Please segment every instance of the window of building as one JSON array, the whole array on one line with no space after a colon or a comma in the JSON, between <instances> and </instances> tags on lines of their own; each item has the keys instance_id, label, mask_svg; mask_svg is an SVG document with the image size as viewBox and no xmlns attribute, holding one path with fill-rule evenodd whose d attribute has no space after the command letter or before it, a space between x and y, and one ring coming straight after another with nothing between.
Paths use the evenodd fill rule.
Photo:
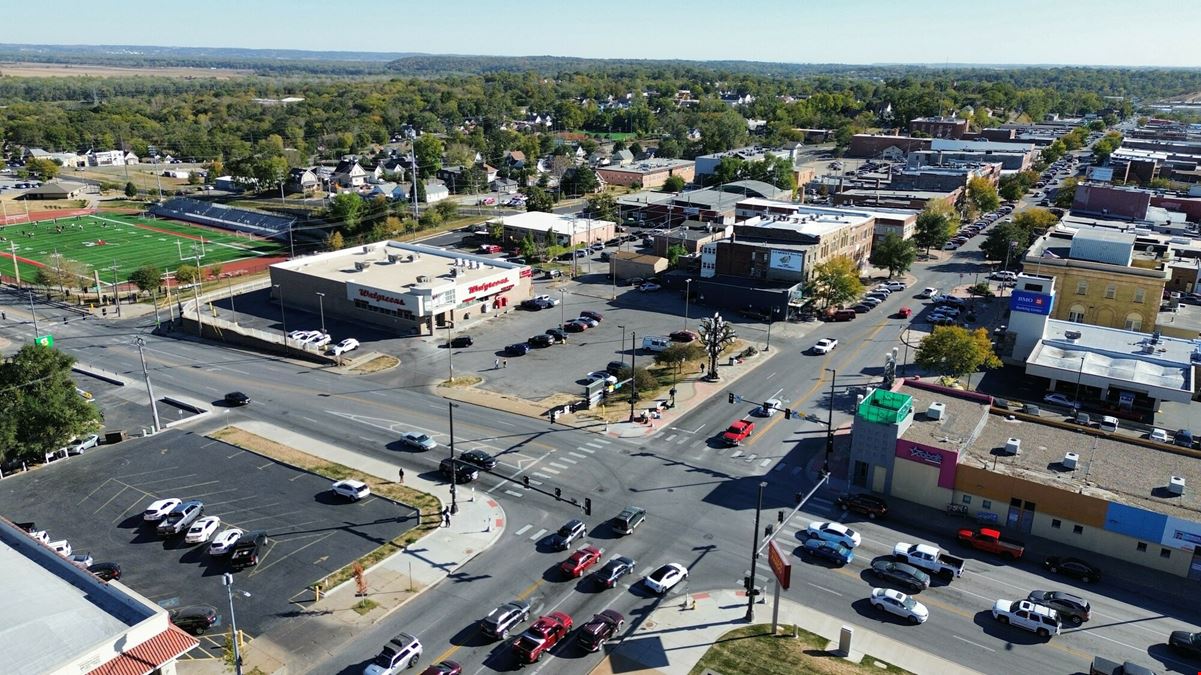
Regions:
<instances>
[{"instance_id":1,"label":"window of building","mask_svg":"<svg viewBox=\"0 0 1201 675\"><path fill-rule=\"evenodd\" d=\"M1161 558L1165 559L1170 558L1171 550L1167 548L1161 548L1160 554Z\"/></svg>"},{"instance_id":2,"label":"window of building","mask_svg":"<svg viewBox=\"0 0 1201 675\"><path fill-rule=\"evenodd\" d=\"M971 504L972 500L972 499L971 495L963 495L961 499L962 503L965 504Z\"/></svg>"},{"instance_id":3,"label":"window of building","mask_svg":"<svg viewBox=\"0 0 1201 675\"><path fill-rule=\"evenodd\" d=\"M1111 284L1107 286L1105 293L1105 298L1110 299L1114 299L1116 296L1116 286Z\"/></svg>"},{"instance_id":4,"label":"window of building","mask_svg":"<svg viewBox=\"0 0 1201 675\"><path fill-rule=\"evenodd\" d=\"M1083 532L1083 526L1081 525L1074 525L1073 528L1073 533L1076 534L1082 534Z\"/></svg>"},{"instance_id":5,"label":"window of building","mask_svg":"<svg viewBox=\"0 0 1201 675\"><path fill-rule=\"evenodd\" d=\"M1069 311L1068 318L1069 322L1084 323L1085 319L1085 307L1082 305L1072 305Z\"/></svg>"},{"instance_id":6,"label":"window of building","mask_svg":"<svg viewBox=\"0 0 1201 675\"><path fill-rule=\"evenodd\" d=\"M983 509L987 510L991 510L992 506L991 500L983 500L981 505Z\"/></svg>"},{"instance_id":7,"label":"window of building","mask_svg":"<svg viewBox=\"0 0 1201 675\"><path fill-rule=\"evenodd\" d=\"M1138 542L1136 548L1137 552L1146 552L1147 548L1147 544L1143 542Z\"/></svg>"},{"instance_id":8,"label":"window of building","mask_svg":"<svg viewBox=\"0 0 1201 675\"><path fill-rule=\"evenodd\" d=\"M1142 316L1137 313L1131 313L1127 315L1124 326L1126 330L1133 331L1141 331Z\"/></svg>"},{"instance_id":9,"label":"window of building","mask_svg":"<svg viewBox=\"0 0 1201 675\"><path fill-rule=\"evenodd\" d=\"M1145 299L1145 290L1142 288L1136 288L1134 292L1134 296L1133 301L1136 303L1143 303Z\"/></svg>"},{"instance_id":10,"label":"window of building","mask_svg":"<svg viewBox=\"0 0 1201 675\"><path fill-rule=\"evenodd\" d=\"M1062 524L1061 520L1057 519L1052 519L1051 523L1051 527L1055 529L1060 529Z\"/></svg>"},{"instance_id":11,"label":"window of building","mask_svg":"<svg viewBox=\"0 0 1201 675\"><path fill-rule=\"evenodd\" d=\"M1088 284L1087 280L1078 280L1076 288L1076 295L1086 295L1088 291Z\"/></svg>"}]
</instances>

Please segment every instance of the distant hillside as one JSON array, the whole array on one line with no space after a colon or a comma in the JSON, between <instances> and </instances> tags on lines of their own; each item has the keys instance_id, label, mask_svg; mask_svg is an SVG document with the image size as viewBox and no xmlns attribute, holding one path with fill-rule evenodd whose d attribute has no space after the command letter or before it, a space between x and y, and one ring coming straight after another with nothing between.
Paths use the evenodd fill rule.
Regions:
<instances>
[{"instance_id":1,"label":"distant hillside","mask_svg":"<svg viewBox=\"0 0 1201 675\"><path fill-rule=\"evenodd\" d=\"M387 64L387 69L396 74L413 76L474 75L504 72L536 72L552 75L557 73L632 68L697 68L725 72L773 75L853 74L868 70L875 70L874 66L830 64L807 64L735 61L657 60L623 59L597 59L551 56L505 56L414 54L401 57Z\"/></svg>"},{"instance_id":2,"label":"distant hillside","mask_svg":"<svg viewBox=\"0 0 1201 675\"><path fill-rule=\"evenodd\" d=\"M264 74L299 74L360 75L385 73L386 64L412 53L359 52L193 47L172 47L129 45L52 45L0 44L0 61L100 65L127 67L189 67L251 70Z\"/></svg>"}]
</instances>

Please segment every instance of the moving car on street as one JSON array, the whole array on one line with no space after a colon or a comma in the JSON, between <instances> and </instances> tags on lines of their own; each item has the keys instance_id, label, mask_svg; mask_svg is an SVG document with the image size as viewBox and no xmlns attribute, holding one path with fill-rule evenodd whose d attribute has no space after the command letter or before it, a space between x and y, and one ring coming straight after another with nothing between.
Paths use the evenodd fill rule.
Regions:
<instances>
[{"instance_id":1,"label":"moving car on street","mask_svg":"<svg viewBox=\"0 0 1201 675\"><path fill-rule=\"evenodd\" d=\"M754 430L754 422L744 419L732 423L726 431L722 434L721 438L725 445L730 446L735 446L739 445L753 434Z\"/></svg>"},{"instance_id":2,"label":"moving car on street","mask_svg":"<svg viewBox=\"0 0 1201 675\"><path fill-rule=\"evenodd\" d=\"M570 577L575 578L580 577L592 567L599 563L603 555L603 549L590 545L584 545L578 549L565 561L560 565L560 569Z\"/></svg>"},{"instance_id":3,"label":"moving car on street","mask_svg":"<svg viewBox=\"0 0 1201 675\"><path fill-rule=\"evenodd\" d=\"M551 543L553 547L559 550L567 550L575 540L586 535L587 529L584 523L577 519L572 519L563 525L551 538Z\"/></svg>"},{"instance_id":4,"label":"moving car on street","mask_svg":"<svg viewBox=\"0 0 1201 675\"><path fill-rule=\"evenodd\" d=\"M657 594L663 595L680 582L687 579L688 571L684 566L676 563L669 563L661 566L646 576L643 580L648 589Z\"/></svg>"},{"instance_id":5,"label":"moving car on street","mask_svg":"<svg viewBox=\"0 0 1201 675\"><path fill-rule=\"evenodd\" d=\"M957 536L959 540L976 549L1009 557L1012 561L1020 559L1024 553L1025 547L1023 542L1003 536L1000 531L992 528L979 528L975 530L968 528L958 529Z\"/></svg>"},{"instance_id":6,"label":"moving car on street","mask_svg":"<svg viewBox=\"0 0 1201 675\"><path fill-rule=\"evenodd\" d=\"M614 588L620 579L625 576L634 572L637 563L632 559L624 556L614 556L605 565L593 573L593 577L599 585L605 588Z\"/></svg>"},{"instance_id":7,"label":"moving car on street","mask_svg":"<svg viewBox=\"0 0 1201 675\"><path fill-rule=\"evenodd\" d=\"M856 494L839 496L835 501L835 505L839 508L865 516L869 519L874 519L886 516L888 512L887 502L881 498L873 495L860 493Z\"/></svg>"},{"instance_id":8,"label":"moving car on street","mask_svg":"<svg viewBox=\"0 0 1201 675\"><path fill-rule=\"evenodd\" d=\"M1100 580L1101 574L1099 569L1083 560L1072 557L1049 556L1043 560L1043 567L1053 573L1060 573L1070 577L1078 579L1085 583L1089 583Z\"/></svg>"},{"instance_id":9,"label":"moving car on street","mask_svg":"<svg viewBox=\"0 0 1201 675\"><path fill-rule=\"evenodd\" d=\"M1059 614L1060 618L1076 626L1088 621L1091 616L1091 608L1089 602L1080 596L1061 591L1049 591L1035 590L1028 593L1027 600L1053 609Z\"/></svg>"},{"instance_id":10,"label":"moving car on street","mask_svg":"<svg viewBox=\"0 0 1201 675\"><path fill-rule=\"evenodd\" d=\"M811 353L818 355L824 355L828 354L836 348L838 344L838 340L833 338L822 338L815 343L811 348Z\"/></svg>"},{"instance_id":11,"label":"moving car on street","mask_svg":"<svg viewBox=\"0 0 1201 675\"><path fill-rule=\"evenodd\" d=\"M882 581L902 586L908 589L910 593L916 593L929 588L931 580L927 573L909 564L892 561L885 559L878 559L873 561L869 570L874 575Z\"/></svg>"},{"instance_id":12,"label":"moving car on street","mask_svg":"<svg viewBox=\"0 0 1201 675\"><path fill-rule=\"evenodd\" d=\"M606 609L596 615L588 622L580 627L578 640L581 647L590 652L598 652L605 641L611 638L624 627L624 616L613 609Z\"/></svg>"},{"instance_id":13,"label":"moving car on street","mask_svg":"<svg viewBox=\"0 0 1201 675\"><path fill-rule=\"evenodd\" d=\"M403 433L400 439L402 444L411 448L422 451L427 451L437 449L437 444L431 437L424 433L414 431Z\"/></svg>"},{"instance_id":14,"label":"moving car on street","mask_svg":"<svg viewBox=\"0 0 1201 675\"><path fill-rule=\"evenodd\" d=\"M363 670L363 675L392 675L404 669L415 667L419 661L422 653L422 645L418 639L406 633L399 633L386 644L378 655Z\"/></svg>"},{"instance_id":15,"label":"moving car on street","mask_svg":"<svg viewBox=\"0 0 1201 675\"><path fill-rule=\"evenodd\" d=\"M929 612L925 606L908 595L892 589L880 588L874 588L871 593L870 598L871 605L878 609L898 616L915 625L923 623L929 618Z\"/></svg>"},{"instance_id":16,"label":"moving car on street","mask_svg":"<svg viewBox=\"0 0 1201 675\"><path fill-rule=\"evenodd\" d=\"M961 558L950 555L934 546L923 544L911 544L904 542L899 542L894 546L893 559L898 562L904 562L924 570L932 575L937 575L949 578L961 577L966 562Z\"/></svg>"},{"instance_id":17,"label":"moving car on street","mask_svg":"<svg viewBox=\"0 0 1201 675\"><path fill-rule=\"evenodd\" d=\"M501 605L490 612L480 623L481 630L488 636L502 640L506 639L511 631L515 626L528 620L531 612L531 605L528 601L520 600L515 600Z\"/></svg>"},{"instance_id":18,"label":"moving car on street","mask_svg":"<svg viewBox=\"0 0 1201 675\"><path fill-rule=\"evenodd\" d=\"M513 652L521 663L535 663L539 661L545 652L550 650L570 633L573 625L572 618L566 613L557 611L541 617L513 642Z\"/></svg>"},{"instance_id":19,"label":"moving car on street","mask_svg":"<svg viewBox=\"0 0 1201 675\"><path fill-rule=\"evenodd\" d=\"M815 521L809 524L805 532L808 537L839 543L852 549L858 546L861 541L861 535L853 530L840 523Z\"/></svg>"},{"instance_id":20,"label":"moving car on street","mask_svg":"<svg viewBox=\"0 0 1201 675\"><path fill-rule=\"evenodd\" d=\"M840 566L848 564L855 558L852 550L840 542L829 541L813 537L806 540L803 545L802 553L807 556L830 562Z\"/></svg>"},{"instance_id":21,"label":"moving car on street","mask_svg":"<svg viewBox=\"0 0 1201 675\"><path fill-rule=\"evenodd\" d=\"M993 605L992 614L995 619L1004 624L1009 624L1028 631L1033 632L1044 638L1060 634L1060 621L1056 612L1051 608L1025 600L1013 601L1000 599Z\"/></svg>"}]
</instances>

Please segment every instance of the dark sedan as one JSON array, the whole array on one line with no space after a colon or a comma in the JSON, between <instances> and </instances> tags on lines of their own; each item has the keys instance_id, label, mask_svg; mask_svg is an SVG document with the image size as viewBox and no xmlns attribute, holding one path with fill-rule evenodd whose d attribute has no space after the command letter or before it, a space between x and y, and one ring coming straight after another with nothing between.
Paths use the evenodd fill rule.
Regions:
<instances>
[{"instance_id":1,"label":"dark sedan","mask_svg":"<svg viewBox=\"0 0 1201 675\"><path fill-rule=\"evenodd\" d=\"M217 611L214 607L202 605L190 606L173 609L168 612L171 622L179 628L192 635L201 635L216 623L217 617Z\"/></svg>"},{"instance_id":2,"label":"dark sedan","mask_svg":"<svg viewBox=\"0 0 1201 675\"><path fill-rule=\"evenodd\" d=\"M106 581L120 580L122 573L121 568L116 562L98 562L87 567L87 571L93 574L100 579Z\"/></svg>"},{"instance_id":3,"label":"dark sedan","mask_svg":"<svg viewBox=\"0 0 1201 675\"><path fill-rule=\"evenodd\" d=\"M227 405L236 406L243 406L248 405L251 401L250 397L244 393L239 391L236 391L225 394L224 400Z\"/></svg>"},{"instance_id":4,"label":"dark sedan","mask_svg":"<svg viewBox=\"0 0 1201 675\"><path fill-rule=\"evenodd\" d=\"M589 328L589 325L579 322L571 321L563 324L563 331L570 333L574 333L583 332Z\"/></svg>"},{"instance_id":5,"label":"dark sedan","mask_svg":"<svg viewBox=\"0 0 1201 675\"><path fill-rule=\"evenodd\" d=\"M597 583L606 588L614 588L619 580L624 576L633 572L636 565L635 561L627 557L622 556L618 556L611 559L602 567L592 574Z\"/></svg>"},{"instance_id":6,"label":"dark sedan","mask_svg":"<svg viewBox=\"0 0 1201 675\"><path fill-rule=\"evenodd\" d=\"M421 675L461 675L462 671L462 666L457 662L446 660L430 666L423 670Z\"/></svg>"},{"instance_id":7,"label":"dark sedan","mask_svg":"<svg viewBox=\"0 0 1201 675\"><path fill-rule=\"evenodd\" d=\"M600 650L601 646L624 626L624 616L613 609L606 609L596 615L589 621L580 627L578 633L580 645L589 652L595 652Z\"/></svg>"},{"instance_id":8,"label":"dark sedan","mask_svg":"<svg viewBox=\"0 0 1201 675\"><path fill-rule=\"evenodd\" d=\"M912 593L917 593L930 587L930 576L925 572L905 563L896 562L885 559L872 561L870 570L876 576L883 581L904 587Z\"/></svg>"},{"instance_id":9,"label":"dark sedan","mask_svg":"<svg viewBox=\"0 0 1201 675\"><path fill-rule=\"evenodd\" d=\"M1038 604L1043 605L1055 610L1061 617L1077 627L1090 619L1091 607L1087 600L1072 594L1060 591L1050 591L1034 590L1029 593L1027 599Z\"/></svg>"},{"instance_id":10,"label":"dark sedan","mask_svg":"<svg viewBox=\"0 0 1201 675\"><path fill-rule=\"evenodd\" d=\"M1169 642L1169 646L1179 652L1195 657L1201 657L1201 632L1174 631L1170 633Z\"/></svg>"},{"instance_id":11,"label":"dark sedan","mask_svg":"<svg viewBox=\"0 0 1201 675\"><path fill-rule=\"evenodd\" d=\"M853 559L853 552L841 543L826 541L815 537L806 540L803 546L803 553L808 556L841 566L850 563Z\"/></svg>"},{"instance_id":12,"label":"dark sedan","mask_svg":"<svg viewBox=\"0 0 1201 675\"><path fill-rule=\"evenodd\" d=\"M835 502L837 507L866 516L870 519L886 516L888 510L888 506L886 501L879 497L867 494L853 494L839 496Z\"/></svg>"},{"instance_id":13,"label":"dark sedan","mask_svg":"<svg viewBox=\"0 0 1201 675\"><path fill-rule=\"evenodd\" d=\"M554 342L559 343L563 343L567 341L567 335L563 330L556 328L545 330L546 335L551 337Z\"/></svg>"},{"instance_id":14,"label":"dark sedan","mask_svg":"<svg viewBox=\"0 0 1201 675\"><path fill-rule=\"evenodd\" d=\"M456 336L450 340L449 345L452 348L465 348L473 346L473 339L469 336Z\"/></svg>"},{"instance_id":15,"label":"dark sedan","mask_svg":"<svg viewBox=\"0 0 1201 675\"><path fill-rule=\"evenodd\" d=\"M459 457L462 461L483 469L491 471L497 467L497 459L485 451L474 449L462 453Z\"/></svg>"},{"instance_id":16,"label":"dark sedan","mask_svg":"<svg viewBox=\"0 0 1201 675\"><path fill-rule=\"evenodd\" d=\"M1049 556L1043 560L1043 567L1053 573L1059 573L1080 580L1085 583L1099 581L1101 574L1100 570L1094 566L1080 559L1072 557Z\"/></svg>"},{"instance_id":17,"label":"dark sedan","mask_svg":"<svg viewBox=\"0 0 1201 675\"><path fill-rule=\"evenodd\" d=\"M551 346L554 341L550 335L542 334L532 336L527 340L527 344L532 347L539 348L545 348Z\"/></svg>"},{"instance_id":18,"label":"dark sedan","mask_svg":"<svg viewBox=\"0 0 1201 675\"><path fill-rule=\"evenodd\" d=\"M530 350L530 346L525 343L518 343L509 345L505 348L504 353L509 356L525 356Z\"/></svg>"}]
</instances>

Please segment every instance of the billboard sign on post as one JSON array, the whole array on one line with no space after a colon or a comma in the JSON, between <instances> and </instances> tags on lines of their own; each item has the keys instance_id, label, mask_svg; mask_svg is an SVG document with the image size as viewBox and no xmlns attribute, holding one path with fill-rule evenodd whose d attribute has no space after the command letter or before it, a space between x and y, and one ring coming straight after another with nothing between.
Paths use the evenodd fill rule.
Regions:
<instances>
[{"instance_id":1,"label":"billboard sign on post","mask_svg":"<svg viewBox=\"0 0 1201 675\"><path fill-rule=\"evenodd\" d=\"M775 540L769 542L768 551L768 558L769 564L781 588L788 590L790 585L791 567L791 562L788 556Z\"/></svg>"}]
</instances>

